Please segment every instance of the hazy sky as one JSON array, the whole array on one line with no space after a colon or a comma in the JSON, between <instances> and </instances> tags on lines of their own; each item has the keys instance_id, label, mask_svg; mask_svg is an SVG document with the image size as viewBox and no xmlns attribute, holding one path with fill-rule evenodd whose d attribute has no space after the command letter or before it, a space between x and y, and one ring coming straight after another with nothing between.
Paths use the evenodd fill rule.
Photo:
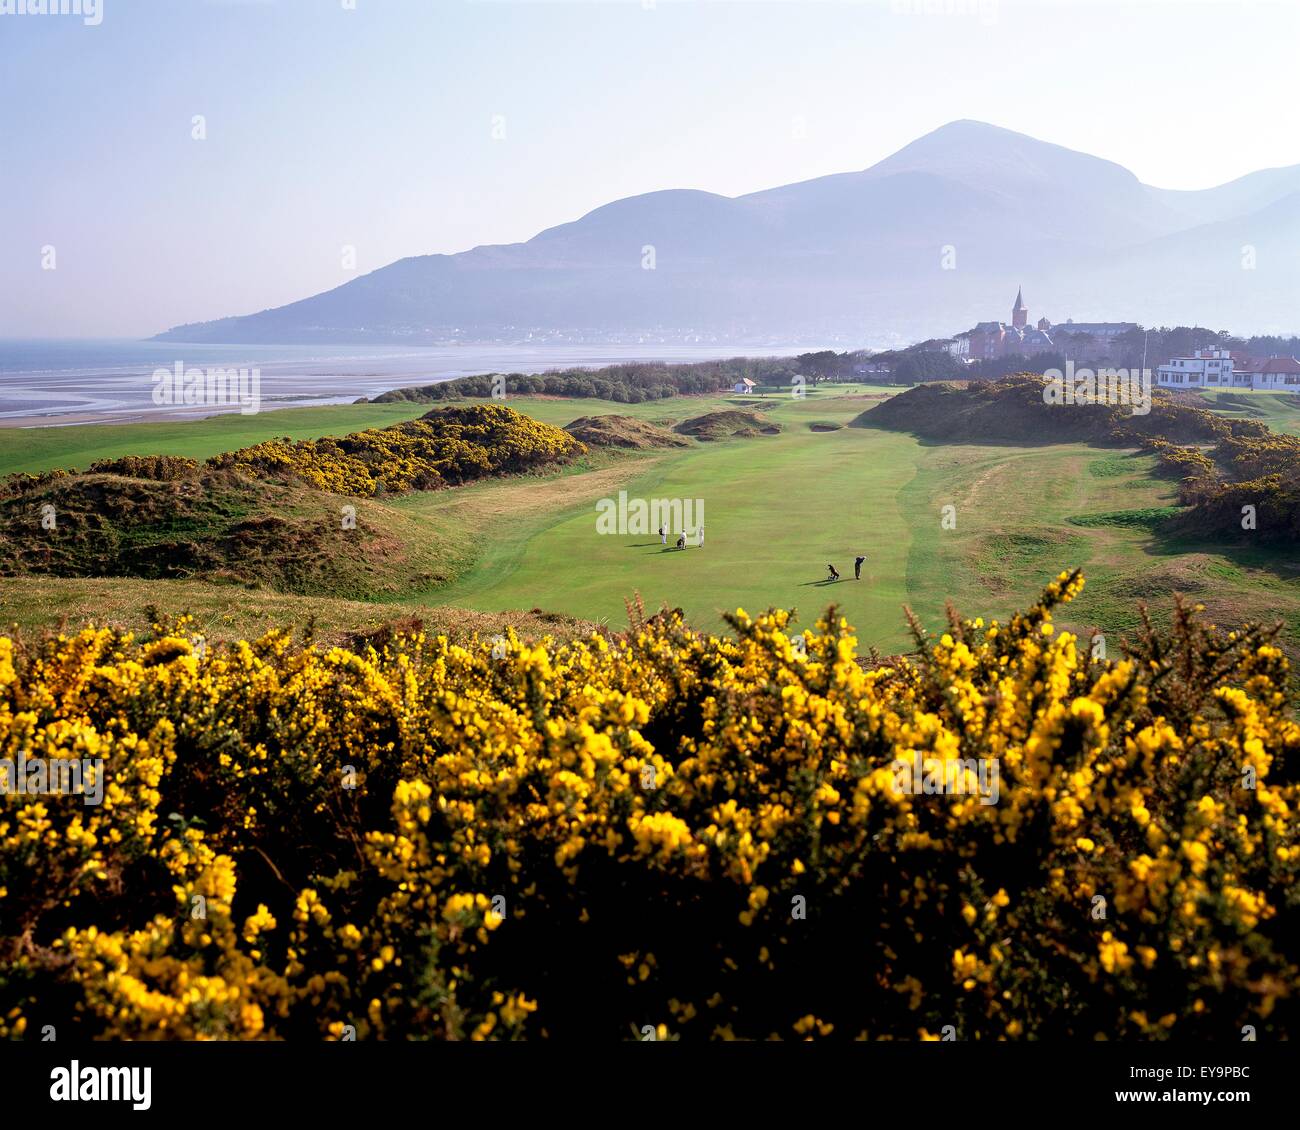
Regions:
<instances>
[{"instance_id":1,"label":"hazy sky","mask_svg":"<svg viewBox=\"0 0 1300 1130\"><path fill-rule=\"evenodd\" d=\"M1002 0L743 0L731 3L663 0L103 0L102 23L89 27L78 16L0 15L0 336L145 336L177 323L252 312L324 290L404 256L522 240L616 198L668 187L699 188L730 195L869 165L953 118L980 119L1117 161L1152 185L1182 188L1210 187L1259 168L1300 163L1294 89L1300 10L1297 0L1197 2ZM343 247L355 246L357 272L343 269ZM194 115L206 119L206 140L192 138ZM54 247L56 270L41 269L45 246Z\"/></svg>"}]
</instances>

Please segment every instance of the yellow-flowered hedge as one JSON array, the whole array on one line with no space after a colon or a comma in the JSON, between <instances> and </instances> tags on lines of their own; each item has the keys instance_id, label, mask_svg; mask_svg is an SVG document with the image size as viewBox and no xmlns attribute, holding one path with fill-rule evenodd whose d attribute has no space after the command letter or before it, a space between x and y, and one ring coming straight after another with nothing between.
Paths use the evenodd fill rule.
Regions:
<instances>
[{"instance_id":1,"label":"yellow-flowered hedge","mask_svg":"<svg viewBox=\"0 0 1300 1130\"><path fill-rule=\"evenodd\" d=\"M799 635L784 612L733 617L734 637L712 638L665 614L627 634L566 645L408 639L377 654L299 647L281 634L223 649L195 649L185 624L143 640L96 628L28 647L0 638L0 755L103 756L110 784L99 808L65 797L3 797L0 806L0 1032L33 1039L49 1024L65 1036L252 1038L788 1038L996 1039L1045 1037L1241 1039L1244 1025L1264 1040L1296 1035L1296 768L1300 747L1283 654L1258 629L1213 630L1181 611L1171 635L1146 634L1129 655L1105 663L1052 621L1052 608L1079 591L1081 576L1062 574L1035 608L1004 623L955 620L911 662L865 668L848 625L833 615ZM967 795L903 795L890 764L913 756L998 758L998 804Z\"/></svg>"},{"instance_id":2,"label":"yellow-flowered hedge","mask_svg":"<svg viewBox=\"0 0 1300 1130\"><path fill-rule=\"evenodd\" d=\"M349 434L296 441L281 437L210 458L206 465L219 469L232 469L252 477L288 475L323 490L364 497L378 493L436 489L466 483L482 477L533 470L576 458L588 449L568 433L499 404L436 408L419 419Z\"/></svg>"}]
</instances>

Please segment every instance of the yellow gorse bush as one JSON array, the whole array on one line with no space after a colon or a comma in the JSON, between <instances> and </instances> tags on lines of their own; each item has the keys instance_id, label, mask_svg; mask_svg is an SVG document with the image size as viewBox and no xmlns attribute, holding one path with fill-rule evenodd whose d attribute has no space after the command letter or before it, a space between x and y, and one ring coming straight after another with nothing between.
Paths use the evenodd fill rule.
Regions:
<instances>
[{"instance_id":1,"label":"yellow gorse bush","mask_svg":"<svg viewBox=\"0 0 1300 1130\"><path fill-rule=\"evenodd\" d=\"M236 470L251 477L288 475L323 490L357 496L459 485L486 476L523 471L570 460L586 451L586 447L566 432L499 404L437 408L416 420L335 437L296 441L281 437L208 459L209 467Z\"/></svg>"},{"instance_id":2,"label":"yellow gorse bush","mask_svg":"<svg viewBox=\"0 0 1300 1130\"><path fill-rule=\"evenodd\" d=\"M134 1038L637 1038L649 1027L661 1038L931 1039L951 1024L959 1038L1238 1038L1244 1024L1266 1039L1295 1035L1297 728L1287 696L1287 661L1262 630L1217 631L1180 609L1171 635L1146 632L1121 660L1097 663L1051 615L1083 585L1078 573L1061 575L1035 607L1005 623L957 620L938 638L920 637L916 660L864 668L847 624L832 613L800 636L785 612L733 616L734 639L704 635L665 613L619 637L493 647L414 637L366 654L295 646L284 633L197 655L182 623L145 640L95 628L28 647L0 638L0 756L103 757L108 785L99 807L63 795L0 798L0 1030L15 1038L39 1032ZM962 791L931 794L900 791L898 765L936 765ZM997 759L997 804L970 787Z\"/></svg>"}]
</instances>

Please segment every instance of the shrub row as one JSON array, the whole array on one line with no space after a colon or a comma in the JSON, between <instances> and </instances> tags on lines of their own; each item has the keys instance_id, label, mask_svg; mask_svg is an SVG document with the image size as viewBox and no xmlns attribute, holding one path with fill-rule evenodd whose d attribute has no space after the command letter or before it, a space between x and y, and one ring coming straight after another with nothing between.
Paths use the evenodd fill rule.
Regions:
<instances>
[{"instance_id":1,"label":"shrub row","mask_svg":"<svg viewBox=\"0 0 1300 1130\"><path fill-rule=\"evenodd\" d=\"M1300 743L1283 655L1260 628L1212 629L1181 608L1169 636L1147 630L1124 657L1098 662L1051 615L1083 585L1079 574L1062 574L1035 607L1005 623L956 619L939 638L918 636L918 659L862 666L850 627L833 612L800 633L785 612L732 616L734 638L703 635L666 612L622 637L530 645L516 638L461 647L415 635L366 652L296 646L284 634L201 652L184 621L140 640L98 628L28 646L0 638L0 757L102 757L107 784L103 805L29 794L0 799L0 1034L144 1038L510 1038L628 1039L651 1027L660 1037L933 1039L950 1025L964 1041L1047 1037L1236 1040L1247 1024L1263 1039L1296 1038L1300 908L1295 814ZM913 770L948 791L909 791Z\"/></svg>"}]
</instances>

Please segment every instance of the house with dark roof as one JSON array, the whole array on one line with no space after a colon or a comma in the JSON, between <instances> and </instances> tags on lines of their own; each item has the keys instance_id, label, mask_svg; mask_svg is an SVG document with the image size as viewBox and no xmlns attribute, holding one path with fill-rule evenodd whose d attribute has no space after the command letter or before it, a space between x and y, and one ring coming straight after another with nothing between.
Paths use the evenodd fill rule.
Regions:
<instances>
[{"instance_id":1,"label":"house with dark roof","mask_svg":"<svg viewBox=\"0 0 1300 1130\"><path fill-rule=\"evenodd\" d=\"M1294 392L1300 392L1300 361L1292 357L1271 357L1264 359L1253 359L1247 362L1243 368L1242 372L1250 377L1250 388L1261 390L1278 390Z\"/></svg>"},{"instance_id":2,"label":"house with dark roof","mask_svg":"<svg viewBox=\"0 0 1300 1130\"><path fill-rule=\"evenodd\" d=\"M1178 388L1224 388L1300 392L1300 362L1292 357L1253 358L1239 351L1207 349L1194 351L1193 356L1172 358L1157 369L1157 384L1163 387Z\"/></svg>"},{"instance_id":3,"label":"house with dark roof","mask_svg":"<svg viewBox=\"0 0 1300 1130\"><path fill-rule=\"evenodd\" d=\"M1056 350L1049 331L1051 325L1042 318L1036 328L1028 326L1028 309L1023 299L1022 289L1018 289L1009 324L995 321L980 322L972 329L956 336L953 352L957 356L972 360L987 360L1017 355L1030 356Z\"/></svg>"},{"instance_id":4,"label":"house with dark roof","mask_svg":"<svg viewBox=\"0 0 1300 1130\"><path fill-rule=\"evenodd\" d=\"M1055 324L1042 316L1033 327L1029 325L1029 311L1023 297L1022 289L1018 288L1009 323L994 321L980 322L972 329L953 338L952 354L966 360L987 360L1018 355L1028 357L1047 352L1057 353L1077 362L1101 360L1111 356L1115 339L1140 328L1135 322L1076 322L1072 320Z\"/></svg>"}]
</instances>

